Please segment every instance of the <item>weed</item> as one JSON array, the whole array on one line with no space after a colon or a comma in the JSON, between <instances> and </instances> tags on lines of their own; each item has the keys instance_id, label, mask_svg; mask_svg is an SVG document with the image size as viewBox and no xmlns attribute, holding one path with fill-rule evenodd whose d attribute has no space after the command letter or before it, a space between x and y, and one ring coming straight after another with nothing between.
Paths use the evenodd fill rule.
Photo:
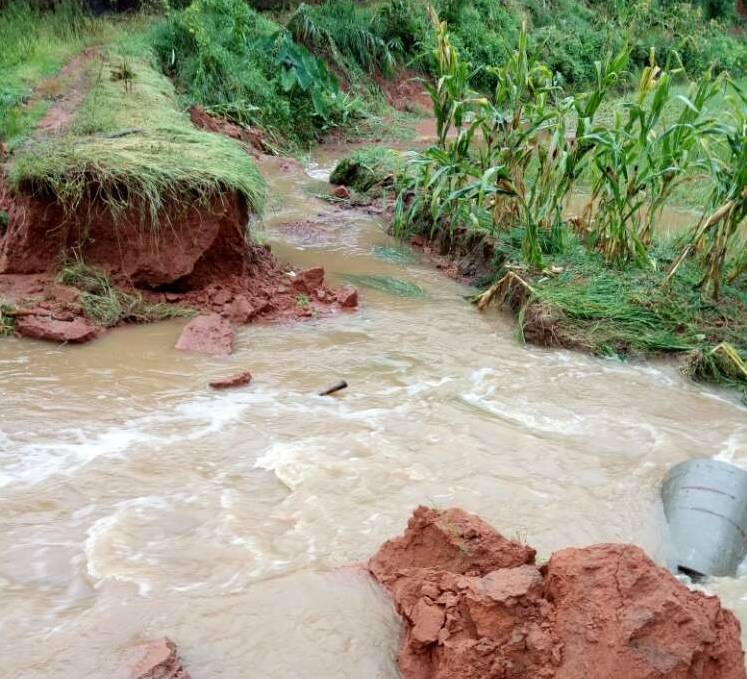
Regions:
<instances>
[{"instance_id":1,"label":"weed","mask_svg":"<svg viewBox=\"0 0 747 679\"><path fill-rule=\"evenodd\" d=\"M396 176L401 173L404 166L404 158L402 154L396 151L380 147L370 147L357 150L350 156L341 160L330 175L330 183L338 185L343 185L362 193L370 192L374 187L393 187Z\"/></svg>"},{"instance_id":2,"label":"weed","mask_svg":"<svg viewBox=\"0 0 747 679\"><path fill-rule=\"evenodd\" d=\"M308 295L304 293L301 293L296 296L296 304L298 308L305 309L310 306L311 301Z\"/></svg>"},{"instance_id":3,"label":"weed","mask_svg":"<svg viewBox=\"0 0 747 679\"><path fill-rule=\"evenodd\" d=\"M135 322L147 322L193 315L192 311L185 308L161 303L155 304L146 302L140 293L132 292L125 292L116 288L105 273L87 265L78 257L64 264L57 278L63 284L78 288L82 291L80 298L81 307L88 318L105 327L112 327L126 321Z\"/></svg>"},{"instance_id":4,"label":"weed","mask_svg":"<svg viewBox=\"0 0 747 679\"><path fill-rule=\"evenodd\" d=\"M155 48L164 70L177 81L189 99L241 124L260 125L276 134L302 144L318 138L327 128L344 124L362 113L360 101L341 91L336 79L323 61L310 53L303 45L294 43L289 33L278 24L250 9L243 0L196 0L187 9L172 13L156 32Z\"/></svg>"},{"instance_id":5,"label":"weed","mask_svg":"<svg viewBox=\"0 0 747 679\"><path fill-rule=\"evenodd\" d=\"M416 298L423 297L425 294L422 288L414 283L390 276L382 275L349 275L345 277L349 282L356 286L371 288L387 294L403 297Z\"/></svg>"},{"instance_id":6,"label":"weed","mask_svg":"<svg viewBox=\"0 0 747 679\"><path fill-rule=\"evenodd\" d=\"M14 310L15 310L13 306L4 302L0 302L0 336L9 336L13 334L15 328L16 320L13 314Z\"/></svg>"}]
</instances>

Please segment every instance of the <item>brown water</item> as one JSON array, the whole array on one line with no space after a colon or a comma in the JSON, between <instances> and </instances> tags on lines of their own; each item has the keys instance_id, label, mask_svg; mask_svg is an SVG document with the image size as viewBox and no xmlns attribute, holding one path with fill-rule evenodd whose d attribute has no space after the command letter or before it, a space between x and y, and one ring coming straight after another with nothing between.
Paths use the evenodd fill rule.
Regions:
<instances>
[{"instance_id":1,"label":"brown water","mask_svg":"<svg viewBox=\"0 0 747 679\"><path fill-rule=\"evenodd\" d=\"M224 360L185 354L173 350L182 322L121 329L87 347L60 347L10 339L0 343L0 383L4 392L0 433L0 665L3 677L31 679L123 677L130 644L165 634L176 640L195 679L254 677L322 679L394 679L398 625L387 601L361 574L336 567L366 559L384 539L399 533L416 504L457 505L479 513L509 536L522 535L544 555L561 546L628 540L663 558L658 486L669 466L695 456L715 456L747 465L747 416L731 396L684 381L673 364L625 364L518 345L510 317L477 314L462 298L469 291L420 261L393 263L380 258L380 246L395 246L373 218L325 206L305 189L325 168L284 170L268 167L275 205L263 233L278 254L300 267L321 262L335 281L354 273L392 274L422 286L426 297L411 300L362 288L361 312L294 326L247 326L239 332L236 354ZM726 579L710 584L747 623L747 581ZM248 368L256 375L252 387L220 394L207 389L209 379ZM324 216L314 234L279 228L286 221ZM342 377L351 387L336 398L315 397L314 392Z\"/></svg>"}]
</instances>

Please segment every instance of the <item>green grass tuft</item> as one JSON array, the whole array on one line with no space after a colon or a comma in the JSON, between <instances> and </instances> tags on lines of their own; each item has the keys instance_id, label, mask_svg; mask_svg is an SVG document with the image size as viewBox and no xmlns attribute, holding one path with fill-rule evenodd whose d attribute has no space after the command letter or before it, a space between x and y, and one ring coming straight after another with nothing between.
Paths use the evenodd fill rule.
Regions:
<instances>
[{"instance_id":1,"label":"green grass tuft","mask_svg":"<svg viewBox=\"0 0 747 679\"><path fill-rule=\"evenodd\" d=\"M114 51L103 54L90 65L91 89L77 113L71 129L66 135L32 140L16 150L7 175L12 186L22 191L51 193L72 213L93 196L102 199L114 213L137 206L144 223L156 228L165 206L203 204L229 190L243 195L251 211L260 212L265 202L265 184L253 161L239 144L221 136L196 129L186 115L179 110L172 84L144 58L126 58ZM124 63L128 79L120 78Z\"/></svg>"},{"instance_id":2,"label":"green grass tuft","mask_svg":"<svg viewBox=\"0 0 747 679\"><path fill-rule=\"evenodd\" d=\"M0 337L9 336L13 334L15 328L16 320L12 313L15 308L11 305L0 301Z\"/></svg>"},{"instance_id":3,"label":"green grass tuft","mask_svg":"<svg viewBox=\"0 0 747 679\"><path fill-rule=\"evenodd\" d=\"M345 279L357 287L367 287L387 294L401 297L418 298L422 297L426 294L421 287L414 283L394 277L385 275L351 275L346 275Z\"/></svg>"},{"instance_id":4,"label":"green grass tuft","mask_svg":"<svg viewBox=\"0 0 747 679\"><path fill-rule=\"evenodd\" d=\"M194 315L192 311L186 308L163 303L153 304L148 302L138 293L121 291L116 288L106 274L87 265L78 258L62 267L58 277L59 283L81 289L80 303L84 312L89 319L105 327L112 327L126 321L133 322L149 322Z\"/></svg>"},{"instance_id":5,"label":"green grass tuft","mask_svg":"<svg viewBox=\"0 0 747 679\"><path fill-rule=\"evenodd\" d=\"M370 147L357 150L349 156L340 160L331 174L330 183L349 187L361 193L366 193L375 188L389 188L393 186L395 177L403 170L405 163L403 155L396 151L380 147Z\"/></svg>"}]
</instances>

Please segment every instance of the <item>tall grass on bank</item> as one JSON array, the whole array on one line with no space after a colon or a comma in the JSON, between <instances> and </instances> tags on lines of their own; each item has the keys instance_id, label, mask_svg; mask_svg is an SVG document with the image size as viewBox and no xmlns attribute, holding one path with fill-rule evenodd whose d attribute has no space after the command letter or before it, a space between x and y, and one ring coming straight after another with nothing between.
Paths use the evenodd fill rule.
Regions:
<instances>
[{"instance_id":1,"label":"tall grass on bank","mask_svg":"<svg viewBox=\"0 0 747 679\"><path fill-rule=\"evenodd\" d=\"M354 71L392 73L400 46L396 41L389 41L380 35L376 21L378 10L360 5L350 0L325 0L321 5L313 6L302 3L288 21L287 25L295 40L312 50L324 55L350 76Z\"/></svg>"},{"instance_id":2,"label":"tall grass on bank","mask_svg":"<svg viewBox=\"0 0 747 679\"><path fill-rule=\"evenodd\" d=\"M53 194L70 211L78 210L90 198L99 198L115 213L137 208L144 224L157 228L167 208L205 204L229 190L244 196L251 211L261 212L265 197L265 184L253 161L238 143L223 137L196 129L178 106L172 84L145 58L126 57L115 51L104 52L90 64L93 86L78 111L71 130L63 136L35 139L16 150L9 168L9 180L18 190Z\"/></svg>"},{"instance_id":3,"label":"tall grass on bank","mask_svg":"<svg viewBox=\"0 0 747 679\"><path fill-rule=\"evenodd\" d=\"M13 143L16 138L26 136L49 105L49 101L41 97L34 107L24 106L34 86L44 78L53 74L68 60L88 46L98 43L111 33L110 27L105 21L91 18L75 0L64 0L54 4L50 10L43 11L32 3L14 0L0 10L0 142Z\"/></svg>"}]
</instances>

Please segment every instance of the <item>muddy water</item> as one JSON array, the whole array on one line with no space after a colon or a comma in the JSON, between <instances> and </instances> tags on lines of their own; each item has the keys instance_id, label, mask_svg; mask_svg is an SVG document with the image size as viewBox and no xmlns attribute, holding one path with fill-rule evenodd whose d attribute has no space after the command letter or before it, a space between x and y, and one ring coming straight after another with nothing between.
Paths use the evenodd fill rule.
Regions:
<instances>
[{"instance_id":1,"label":"muddy water","mask_svg":"<svg viewBox=\"0 0 747 679\"><path fill-rule=\"evenodd\" d=\"M747 464L747 416L731 396L690 385L670 364L625 365L569 353L522 347L514 339L511 318L477 314L462 298L470 290L445 278L417 258L405 262L382 258L382 247L395 246L371 216L340 212L313 198L315 177L324 177L325 167L300 168L278 162L267 167L275 202L262 234L278 254L300 267L322 262L335 281L357 273L397 275L424 288L425 296L412 300L362 288L361 312L294 326L243 327L233 356L223 360L183 354L172 348L183 324L177 322L119 330L88 347L61 347L9 340L0 343L2 414L0 422L0 663L3 678L122 677L131 643L165 634L176 640L195 679L236 679L240 677L394 679L398 624L385 598L357 571L336 567L365 559L385 539L399 532L416 504L459 505L479 513L507 534L529 540L545 556L558 547L614 540L636 542L662 560L658 486L668 466L695 456L714 456ZM248 367L256 376L252 387L222 394L207 390L207 381ZM747 624L747 581L735 579L712 584ZM314 391L344 377L351 387L336 398L315 397ZM317 227L298 229L281 225L300 218L318 221Z\"/></svg>"}]
</instances>

